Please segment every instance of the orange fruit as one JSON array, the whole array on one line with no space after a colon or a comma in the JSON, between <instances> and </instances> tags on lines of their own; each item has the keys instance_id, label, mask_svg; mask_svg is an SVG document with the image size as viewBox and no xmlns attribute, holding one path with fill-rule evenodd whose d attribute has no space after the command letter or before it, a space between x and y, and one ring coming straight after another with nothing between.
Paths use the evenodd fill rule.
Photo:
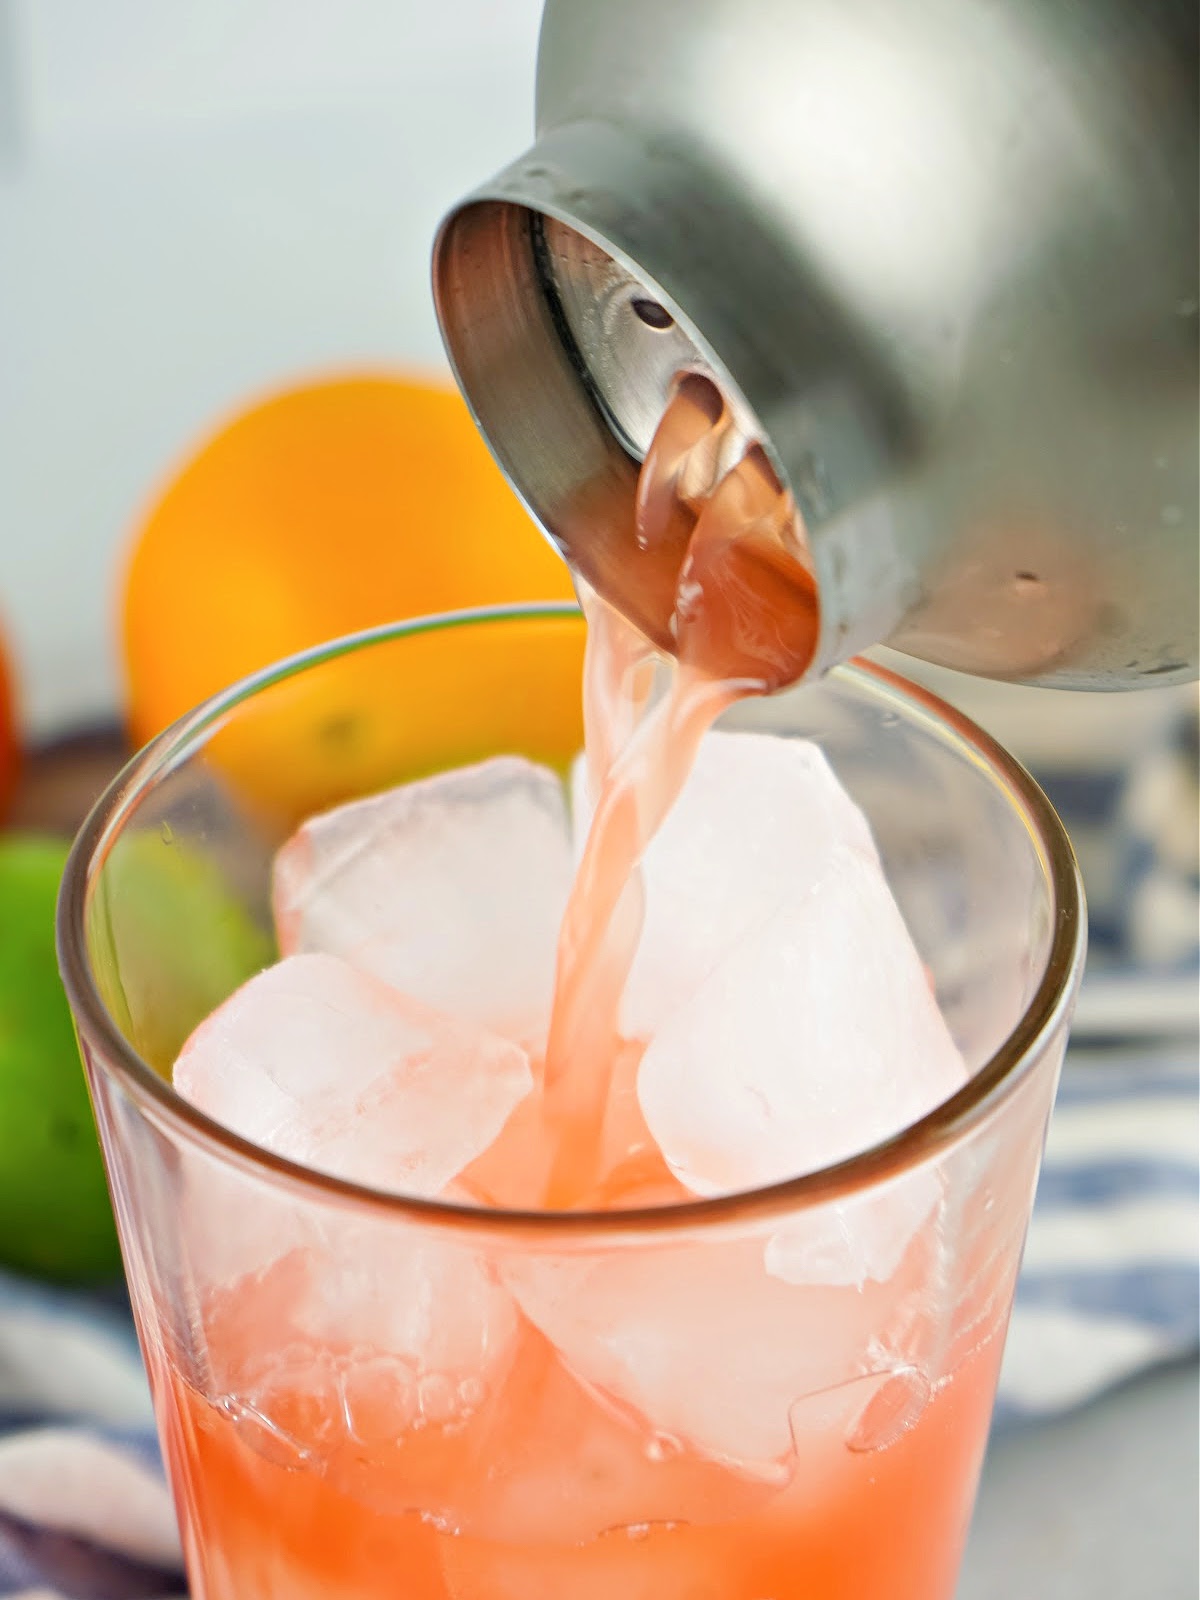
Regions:
<instances>
[{"instance_id":1,"label":"orange fruit","mask_svg":"<svg viewBox=\"0 0 1200 1600\"><path fill-rule=\"evenodd\" d=\"M236 707L206 747L207 758L274 830L289 830L305 817L348 799L497 754L521 754L564 771L582 744L582 667L585 631L581 619L572 614L429 628L331 660L271 686Z\"/></svg>"},{"instance_id":2,"label":"orange fruit","mask_svg":"<svg viewBox=\"0 0 1200 1600\"><path fill-rule=\"evenodd\" d=\"M0 819L4 815L15 789L20 762L20 747L18 737L14 678L0 639Z\"/></svg>"},{"instance_id":3,"label":"orange fruit","mask_svg":"<svg viewBox=\"0 0 1200 1600\"><path fill-rule=\"evenodd\" d=\"M395 620L480 605L572 596L568 572L503 480L457 392L423 382L376 375L335 378L288 390L238 415L186 462L137 527L124 583L121 623L130 736L140 744L209 695L272 661L343 634ZM290 818L335 790L353 793L385 767L395 768L397 700L409 678L393 680L352 659L280 687L215 740L211 752L259 807ZM482 663L471 664L471 634L453 629L425 650L422 725L489 712L463 685L480 682ZM561 652L561 743L571 741L579 721L580 630L572 628ZM500 694L521 695L521 662L509 660L503 683L481 687L493 713ZM407 750L408 766L430 766L446 752Z\"/></svg>"}]
</instances>

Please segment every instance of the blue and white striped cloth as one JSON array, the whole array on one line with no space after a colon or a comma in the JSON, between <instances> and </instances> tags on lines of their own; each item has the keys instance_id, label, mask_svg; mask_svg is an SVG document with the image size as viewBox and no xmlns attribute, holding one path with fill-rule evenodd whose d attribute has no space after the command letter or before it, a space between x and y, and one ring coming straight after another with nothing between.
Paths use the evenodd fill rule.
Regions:
<instances>
[{"instance_id":1,"label":"blue and white striped cloth","mask_svg":"<svg viewBox=\"0 0 1200 1600\"><path fill-rule=\"evenodd\" d=\"M1200 1348L1197 1091L1195 1046L1180 1043L1153 1051L1075 1049L1069 1055L1053 1116L1002 1369L995 1426L1065 1411L1143 1369Z\"/></svg>"},{"instance_id":2,"label":"blue and white striped cloth","mask_svg":"<svg viewBox=\"0 0 1200 1600\"><path fill-rule=\"evenodd\" d=\"M1142 1370L1200 1349L1200 1275L1198 1269L1197 923L1198 891L1195 722L1188 719L1171 749L1160 751L1128 776L1039 772L1081 849L1092 909L1092 956L1051 1129L1001 1380L996 1427L1013 1427L1067 1411ZM0 1274L0 1595L30 1600L176 1600L183 1590L179 1540L156 1446L151 1408L125 1299L54 1291Z\"/></svg>"},{"instance_id":3,"label":"blue and white striped cloth","mask_svg":"<svg viewBox=\"0 0 1200 1600\"><path fill-rule=\"evenodd\" d=\"M1200 1348L1200 1168L1197 1089L1200 951L1200 808L1197 715L1187 711L1131 764L1106 771L1102 762L1039 765L1037 775L1068 827L1086 879L1089 913L1089 960L1049 1136L1002 1372L995 1426L1067 1409L1142 1369Z\"/></svg>"}]
</instances>

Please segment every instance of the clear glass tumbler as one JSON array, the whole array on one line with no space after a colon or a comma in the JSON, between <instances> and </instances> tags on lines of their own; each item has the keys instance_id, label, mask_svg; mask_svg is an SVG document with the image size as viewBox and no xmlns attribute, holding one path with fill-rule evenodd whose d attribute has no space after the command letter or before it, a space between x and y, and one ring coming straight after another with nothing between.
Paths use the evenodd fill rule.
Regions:
<instances>
[{"instance_id":1,"label":"clear glass tumbler","mask_svg":"<svg viewBox=\"0 0 1200 1600\"><path fill-rule=\"evenodd\" d=\"M267 888L273 851L307 812L420 774L511 750L566 768L580 745L581 618L570 606L545 606L420 620L345 640L275 667L207 704L140 752L97 807L74 847L60 902L60 953L106 1159L124 1257L195 1600L946 1600L952 1595L987 1433L1003 1339L1085 943L1079 883L1068 840L1038 788L988 737L925 693L868 664L740 709L727 724L816 739L871 821L888 875L972 1074L954 1098L889 1141L826 1170L733 1197L609 1214L515 1213L369 1191L267 1155L206 1119L172 1092L170 1066L190 1028L272 954ZM865 1236L893 1241L888 1269L861 1281L843 1260Z\"/></svg>"}]
</instances>

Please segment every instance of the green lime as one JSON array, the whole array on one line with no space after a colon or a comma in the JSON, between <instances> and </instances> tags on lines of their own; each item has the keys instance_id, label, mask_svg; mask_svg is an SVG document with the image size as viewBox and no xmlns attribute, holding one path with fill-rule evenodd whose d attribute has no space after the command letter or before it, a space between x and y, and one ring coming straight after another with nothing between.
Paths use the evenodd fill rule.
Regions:
<instances>
[{"instance_id":1,"label":"green lime","mask_svg":"<svg viewBox=\"0 0 1200 1600\"><path fill-rule=\"evenodd\" d=\"M66 998L58 976L54 932L56 897L69 846L62 840L15 834L0 837L0 1261L16 1269L65 1280L101 1279L120 1270L117 1241L93 1119Z\"/></svg>"},{"instance_id":2,"label":"green lime","mask_svg":"<svg viewBox=\"0 0 1200 1600\"><path fill-rule=\"evenodd\" d=\"M97 981L123 1032L143 1059L167 1079L178 1053L194 1028L248 978L275 959L274 942L245 909L218 863L165 828L127 832L118 839L101 872L91 925Z\"/></svg>"}]
</instances>

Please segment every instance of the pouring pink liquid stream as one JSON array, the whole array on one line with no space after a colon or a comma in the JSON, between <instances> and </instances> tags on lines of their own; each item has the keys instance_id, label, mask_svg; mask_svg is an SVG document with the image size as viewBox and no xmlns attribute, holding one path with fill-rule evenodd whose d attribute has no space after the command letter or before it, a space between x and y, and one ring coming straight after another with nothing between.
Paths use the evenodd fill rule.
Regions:
<instances>
[{"instance_id":1,"label":"pouring pink liquid stream","mask_svg":"<svg viewBox=\"0 0 1200 1600\"><path fill-rule=\"evenodd\" d=\"M685 784L701 740L716 718L738 699L784 686L803 674L816 647L816 591L803 559L796 510L757 444L726 467L730 444L739 445L719 391L705 379L689 375L679 381L642 466L637 501L638 544L672 547L679 554L676 604L671 623L678 651L669 686L659 702L647 711L653 648L635 628L595 595L586 596L585 734L595 812L562 926L545 1072L546 1107L557 1152L544 1205L562 1207L585 1195L597 1176L600 1142L613 1065L622 1052L616 1015L641 931L639 860Z\"/></svg>"}]
</instances>

